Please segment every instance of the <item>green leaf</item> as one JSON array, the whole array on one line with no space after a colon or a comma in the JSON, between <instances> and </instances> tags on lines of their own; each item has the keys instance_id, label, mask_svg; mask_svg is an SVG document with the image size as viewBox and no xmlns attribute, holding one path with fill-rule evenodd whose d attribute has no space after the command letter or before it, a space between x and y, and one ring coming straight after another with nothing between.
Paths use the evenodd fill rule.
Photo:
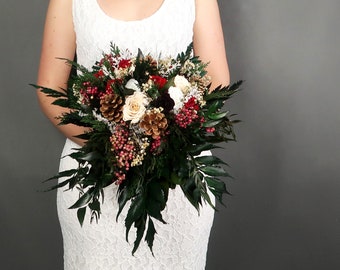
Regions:
<instances>
[{"instance_id":1,"label":"green leaf","mask_svg":"<svg viewBox=\"0 0 340 270\"><path fill-rule=\"evenodd\" d=\"M215 113L216 113L217 110L222 106L223 102L219 100L216 100L211 103L209 103L208 110L207 114L209 115Z\"/></svg>"},{"instance_id":2,"label":"green leaf","mask_svg":"<svg viewBox=\"0 0 340 270\"><path fill-rule=\"evenodd\" d=\"M205 177L206 182L209 188L213 188L215 190L219 191L221 193L227 193L227 191L226 186L224 182L216 178L210 177Z\"/></svg>"},{"instance_id":3,"label":"green leaf","mask_svg":"<svg viewBox=\"0 0 340 270\"><path fill-rule=\"evenodd\" d=\"M50 97L58 98L61 97L67 97L67 95L65 91L63 92L59 91L49 88L41 86L34 84L28 84L30 85L37 89L38 89L43 93Z\"/></svg>"},{"instance_id":4,"label":"green leaf","mask_svg":"<svg viewBox=\"0 0 340 270\"><path fill-rule=\"evenodd\" d=\"M61 99L57 99L51 103L54 105L66 108L70 108L71 107L70 105L70 101L68 99L60 98Z\"/></svg>"},{"instance_id":5,"label":"green leaf","mask_svg":"<svg viewBox=\"0 0 340 270\"><path fill-rule=\"evenodd\" d=\"M153 251L153 247L154 237L156 233L157 233L155 229L154 224L151 218L149 218L148 224L148 228L146 233L145 240L147 243L153 256L154 256Z\"/></svg>"},{"instance_id":6,"label":"green leaf","mask_svg":"<svg viewBox=\"0 0 340 270\"><path fill-rule=\"evenodd\" d=\"M195 157L195 160L198 164L203 165L214 165L221 164L228 165L224 161L219 158L215 156L210 155L208 156L201 156Z\"/></svg>"},{"instance_id":7,"label":"green leaf","mask_svg":"<svg viewBox=\"0 0 340 270\"><path fill-rule=\"evenodd\" d=\"M122 189L124 190L119 191L118 198L119 209L116 217L116 221L118 221L118 218L123 209L127 202L131 197L128 192L126 188Z\"/></svg>"},{"instance_id":8,"label":"green leaf","mask_svg":"<svg viewBox=\"0 0 340 270\"><path fill-rule=\"evenodd\" d=\"M70 182L72 178L70 179L68 179L59 183L58 184L51 187L44 191L51 191L65 186Z\"/></svg>"},{"instance_id":9,"label":"green leaf","mask_svg":"<svg viewBox=\"0 0 340 270\"><path fill-rule=\"evenodd\" d=\"M77 211L77 217L80 224L82 226L83 224L86 212L86 207L82 207L84 208L79 208Z\"/></svg>"},{"instance_id":10,"label":"green leaf","mask_svg":"<svg viewBox=\"0 0 340 270\"><path fill-rule=\"evenodd\" d=\"M141 240L143 237L145 231L146 225L146 223L147 215L143 215L139 220L135 222L135 226L137 230L136 233L136 238L134 243L134 247L132 251L132 256L136 252L140 244Z\"/></svg>"},{"instance_id":11,"label":"green leaf","mask_svg":"<svg viewBox=\"0 0 340 270\"><path fill-rule=\"evenodd\" d=\"M219 120L227 116L228 112L222 112L218 113L214 113L208 114L208 118L212 120Z\"/></svg>"},{"instance_id":12,"label":"green leaf","mask_svg":"<svg viewBox=\"0 0 340 270\"><path fill-rule=\"evenodd\" d=\"M182 180L176 173L172 172L171 175L171 183L175 184L176 185L180 185L182 181Z\"/></svg>"},{"instance_id":13,"label":"green leaf","mask_svg":"<svg viewBox=\"0 0 340 270\"><path fill-rule=\"evenodd\" d=\"M64 177L69 177L75 174L78 170L76 169L69 169L71 170L67 170L60 172L56 175L52 177L51 177L44 181L45 182L55 179L58 179Z\"/></svg>"},{"instance_id":14,"label":"green leaf","mask_svg":"<svg viewBox=\"0 0 340 270\"><path fill-rule=\"evenodd\" d=\"M90 162L91 161L100 159L102 157L99 153L95 151L91 152L85 152L77 151L79 152L74 152L69 155L69 156L78 161L86 161Z\"/></svg>"},{"instance_id":15,"label":"green leaf","mask_svg":"<svg viewBox=\"0 0 340 270\"><path fill-rule=\"evenodd\" d=\"M231 195L226 188L226 186L224 182L216 178L210 177L205 177L205 179L209 189L220 203L223 205L223 194L227 194Z\"/></svg>"},{"instance_id":16,"label":"green leaf","mask_svg":"<svg viewBox=\"0 0 340 270\"><path fill-rule=\"evenodd\" d=\"M153 181L149 183L147 187L148 191L146 198L146 210L149 215L155 218L163 223L165 223L165 222L162 217L161 212L165 207L166 204L163 191L161 187L160 183Z\"/></svg>"},{"instance_id":17,"label":"green leaf","mask_svg":"<svg viewBox=\"0 0 340 270\"><path fill-rule=\"evenodd\" d=\"M126 233L126 239L128 242L128 234L130 230L133 223L137 221L142 217L146 210L145 209L145 199L143 196L139 195L140 196L135 197L132 201L126 217L125 219Z\"/></svg>"},{"instance_id":18,"label":"green leaf","mask_svg":"<svg viewBox=\"0 0 340 270\"><path fill-rule=\"evenodd\" d=\"M94 190L92 189L90 189L85 193L70 207L68 208L70 209L74 209L82 207L86 205L90 202L93 197L92 191Z\"/></svg>"},{"instance_id":19,"label":"green leaf","mask_svg":"<svg viewBox=\"0 0 340 270\"><path fill-rule=\"evenodd\" d=\"M197 199L197 195L199 191L199 190L197 187L193 178L189 178L181 184L181 187L186 197L193 206L199 211L199 200Z\"/></svg>"},{"instance_id":20,"label":"green leaf","mask_svg":"<svg viewBox=\"0 0 340 270\"><path fill-rule=\"evenodd\" d=\"M220 176L231 177L224 169L220 167L206 166L205 167L201 167L200 170L201 171L207 175L214 176Z\"/></svg>"},{"instance_id":21,"label":"green leaf","mask_svg":"<svg viewBox=\"0 0 340 270\"><path fill-rule=\"evenodd\" d=\"M89 205L88 205L91 210L98 212L100 212L100 202L97 200L92 201L94 202L89 203Z\"/></svg>"},{"instance_id":22,"label":"green leaf","mask_svg":"<svg viewBox=\"0 0 340 270\"><path fill-rule=\"evenodd\" d=\"M222 119L219 120L207 121L202 124L203 127L214 127L219 124L224 120Z\"/></svg>"},{"instance_id":23,"label":"green leaf","mask_svg":"<svg viewBox=\"0 0 340 270\"><path fill-rule=\"evenodd\" d=\"M208 144L197 145L193 146L191 151L191 149L190 148L188 152L193 155L198 155L203 151L211 150L217 148L222 148L218 146L215 146L217 145L206 143Z\"/></svg>"}]
</instances>

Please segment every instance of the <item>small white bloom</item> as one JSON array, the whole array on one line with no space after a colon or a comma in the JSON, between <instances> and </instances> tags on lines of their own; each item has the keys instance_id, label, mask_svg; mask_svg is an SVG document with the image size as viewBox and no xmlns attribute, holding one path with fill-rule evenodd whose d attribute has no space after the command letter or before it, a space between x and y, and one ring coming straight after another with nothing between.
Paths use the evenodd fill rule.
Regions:
<instances>
[{"instance_id":1,"label":"small white bloom","mask_svg":"<svg viewBox=\"0 0 340 270\"><path fill-rule=\"evenodd\" d=\"M186 94L189 90L191 87L191 85L189 81L183 76L178 75L176 76L175 77L174 82L175 86L181 89L184 94Z\"/></svg>"},{"instance_id":2,"label":"small white bloom","mask_svg":"<svg viewBox=\"0 0 340 270\"><path fill-rule=\"evenodd\" d=\"M131 123L135 124L139 121L144 114L146 109L145 106L148 105L148 99L146 95L144 93L135 91L134 94L127 97L125 103L123 107L123 121L127 121L131 120Z\"/></svg>"},{"instance_id":3,"label":"small white bloom","mask_svg":"<svg viewBox=\"0 0 340 270\"><path fill-rule=\"evenodd\" d=\"M181 89L180 88L171 86L170 88L169 86L168 92L171 98L172 99L173 99L175 103L174 108L175 111L179 110L183 105L183 99L184 95Z\"/></svg>"},{"instance_id":4,"label":"small white bloom","mask_svg":"<svg viewBox=\"0 0 340 270\"><path fill-rule=\"evenodd\" d=\"M102 68L101 68L105 76L111 76L110 72L107 68L106 66L102 66Z\"/></svg>"},{"instance_id":5,"label":"small white bloom","mask_svg":"<svg viewBox=\"0 0 340 270\"><path fill-rule=\"evenodd\" d=\"M125 88L140 92L140 87L138 81L132 78L126 83Z\"/></svg>"}]
</instances>

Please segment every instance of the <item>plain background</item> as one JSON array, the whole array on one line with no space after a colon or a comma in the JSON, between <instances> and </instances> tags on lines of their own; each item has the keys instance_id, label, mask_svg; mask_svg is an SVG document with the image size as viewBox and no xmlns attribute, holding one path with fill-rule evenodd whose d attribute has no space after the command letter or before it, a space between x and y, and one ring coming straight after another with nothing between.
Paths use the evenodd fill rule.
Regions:
<instances>
[{"instance_id":1,"label":"plain background","mask_svg":"<svg viewBox=\"0 0 340 270\"><path fill-rule=\"evenodd\" d=\"M230 110L244 121L236 127L239 142L228 145L224 151L216 152L229 163L235 180L227 180L228 187L234 196L225 197L227 208L219 207L212 232L207 261L207 270L271 270L340 269L340 172L340 93L339 89L340 67L340 0L317 1L313 0L221 0L220 4L232 77L233 82L241 78L246 81L242 91L229 102ZM44 193L38 191L47 187L40 182L56 172L64 139L40 112L33 89L27 85L36 80L45 12L48 0L12 1L0 0L0 54L1 58L0 73L0 122L0 268L6 270L32 269L37 270L62 270L62 241L56 213L55 193Z\"/></svg>"}]
</instances>

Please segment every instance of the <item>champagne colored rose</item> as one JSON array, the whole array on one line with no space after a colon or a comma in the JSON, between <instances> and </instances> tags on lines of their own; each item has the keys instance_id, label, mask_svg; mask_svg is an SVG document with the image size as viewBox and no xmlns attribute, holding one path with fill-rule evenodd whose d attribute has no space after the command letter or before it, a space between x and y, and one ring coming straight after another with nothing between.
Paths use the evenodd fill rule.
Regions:
<instances>
[{"instance_id":1,"label":"champagne colored rose","mask_svg":"<svg viewBox=\"0 0 340 270\"><path fill-rule=\"evenodd\" d=\"M176 77L175 75L174 83L176 87L178 87L185 95L188 92L191 87L191 85L189 81L183 76L177 75Z\"/></svg>"},{"instance_id":2,"label":"champagne colored rose","mask_svg":"<svg viewBox=\"0 0 340 270\"><path fill-rule=\"evenodd\" d=\"M146 109L145 107L148 103L148 99L146 95L144 93L140 92L136 92L133 94L126 98L125 103L123 107L123 121L127 121L131 120L131 123L137 123L141 118L144 114Z\"/></svg>"}]
</instances>

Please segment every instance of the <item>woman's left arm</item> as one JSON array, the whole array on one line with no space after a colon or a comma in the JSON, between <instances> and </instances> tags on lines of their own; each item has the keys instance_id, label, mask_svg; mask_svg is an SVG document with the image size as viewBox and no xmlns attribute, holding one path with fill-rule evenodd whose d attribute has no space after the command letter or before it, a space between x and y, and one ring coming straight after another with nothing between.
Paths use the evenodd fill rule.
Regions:
<instances>
[{"instance_id":1,"label":"woman's left arm","mask_svg":"<svg viewBox=\"0 0 340 270\"><path fill-rule=\"evenodd\" d=\"M211 89L215 89L218 85L228 86L230 82L230 78L225 47L223 32L217 0L196 0L196 18L194 26L194 38L193 42L195 55L199 56L202 61L209 63L207 68L208 74L212 79Z\"/></svg>"}]
</instances>

